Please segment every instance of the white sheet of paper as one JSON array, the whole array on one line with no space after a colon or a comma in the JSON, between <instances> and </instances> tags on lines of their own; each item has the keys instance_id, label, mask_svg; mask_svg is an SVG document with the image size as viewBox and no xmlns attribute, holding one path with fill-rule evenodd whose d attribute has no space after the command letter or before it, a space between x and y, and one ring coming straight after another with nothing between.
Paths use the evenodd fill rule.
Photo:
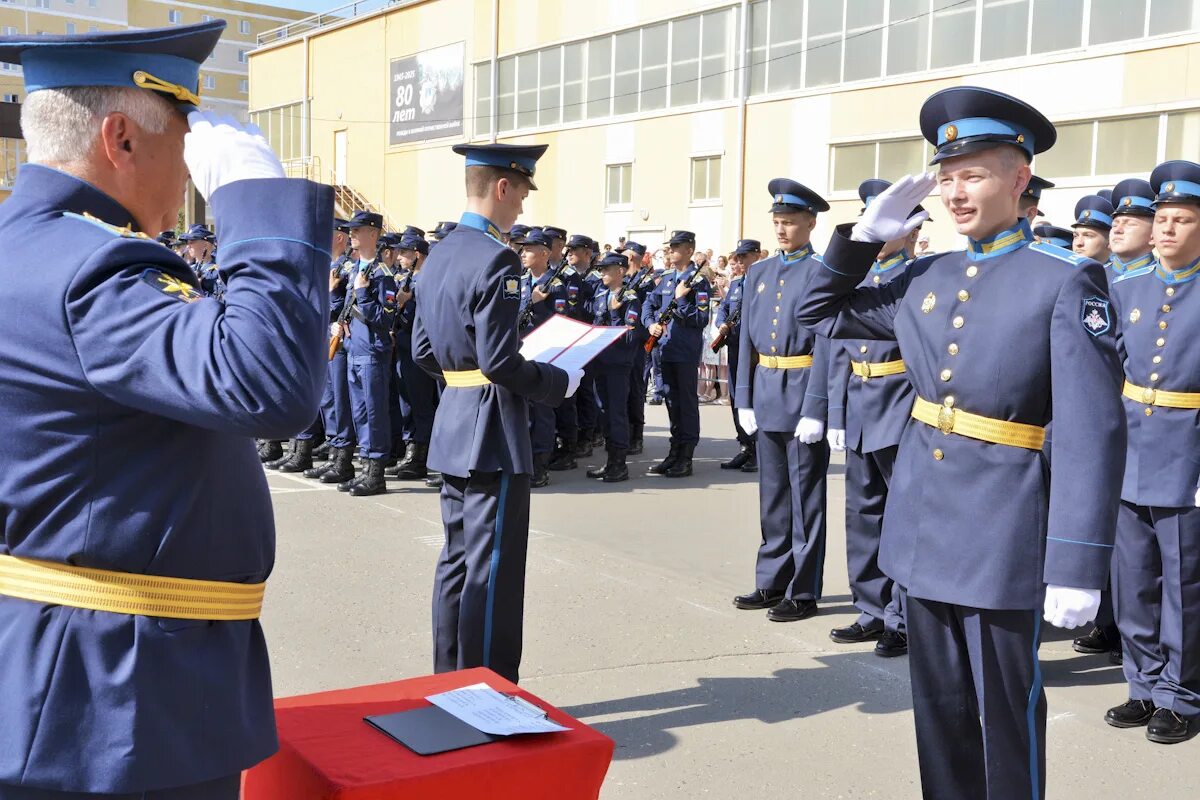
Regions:
<instances>
[{"instance_id":1,"label":"white sheet of paper","mask_svg":"<svg viewBox=\"0 0 1200 800\"><path fill-rule=\"evenodd\" d=\"M581 369L604 349L625 334L627 329L623 327L608 327L590 326L562 315L557 314L526 336L522 343L521 354L525 359L545 363L551 362L565 370Z\"/></svg>"},{"instance_id":2,"label":"white sheet of paper","mask_svg":"<svg viewBox=\"0 0 1200 800\"><path fill-rule=\"evenodd\" d=\"M502 694L483 683L473 685L426 697L428 701L478 730L494 735L506 735L558 732L570 729L547 719L545 712L525 700Z\"/></svg>"}]
</instances>

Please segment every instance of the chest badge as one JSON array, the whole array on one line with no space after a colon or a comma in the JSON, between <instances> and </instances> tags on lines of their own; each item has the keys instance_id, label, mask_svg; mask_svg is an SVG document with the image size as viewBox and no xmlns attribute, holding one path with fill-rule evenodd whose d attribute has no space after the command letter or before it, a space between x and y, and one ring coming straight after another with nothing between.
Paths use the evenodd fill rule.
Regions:
<instances>
[{"instance_id":1,"label":"chest badge","mask_svg":"<svg viewBox=\"0 0 1200 800\"><path fill-rule=\"evenodd\" d=\"M760 282L757 287L756 291L758 292L756 293L761 293L765 290L766 286L764 282Z\"/></svg>"},{"instance_id":2,"label":"chest badge","mask_svg":"<svg viewBox=\"0 0 1200 800\"><path fill-rule=\"evenodd\" d=\"M1134 323L1138 322L1141 316L1140 308L1133 308L1129 315L1129 322Z\"/></svg>"},{"instance_id":3,"label":"chest badge","mask_svg":"<svg viewBox=\"0 0 1200 800\"><path fill-rule=\"evenodd\" d=\"M921 304L921 309L923 313L928 314L932 312L935 307L936 299L935 294L931 292L926 295Z\"/></svg>"}]
</instances>

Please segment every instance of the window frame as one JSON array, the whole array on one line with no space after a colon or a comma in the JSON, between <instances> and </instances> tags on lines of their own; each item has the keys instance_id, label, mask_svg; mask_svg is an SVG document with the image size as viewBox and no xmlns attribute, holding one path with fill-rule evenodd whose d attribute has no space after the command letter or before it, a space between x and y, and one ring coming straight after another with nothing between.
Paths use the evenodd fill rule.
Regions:
<instances>
[{"instance_id":1,"label":"window frame","mask_svg":"<svg viewBox=\"0 0 1200 800\"><path fill-rule=\"evenodd\" d=\"M633 160L605 163L605 211L627 211L632 209L632 180ZM610 202L613 175L615 170L619 180L618 202Z\"/></svg>"},{"instance_id":2,"label":"window frame","mask_svg":"<svg viewBox=\"0 0 1200 800\"><path fill-rule=\"evenodd\" d=\"M708 207L719 206L723 204L723 184L724 152L703 152L691 154L689 162L689 207ZM705 196L698 198L696 190L696 168L698 162L706 162L705 173ZM714 162L716 166L716 171L718 187L715 196L711 192Z\"/></svg>"}]
</instances>

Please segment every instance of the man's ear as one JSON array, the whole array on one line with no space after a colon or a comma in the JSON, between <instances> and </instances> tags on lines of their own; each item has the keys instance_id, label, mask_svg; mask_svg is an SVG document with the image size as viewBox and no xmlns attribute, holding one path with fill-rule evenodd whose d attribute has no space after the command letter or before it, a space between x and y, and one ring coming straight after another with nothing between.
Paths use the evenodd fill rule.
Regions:
<instances>
[{"instance_id":1,"label":"man's ear","mask_svg":"<svg viewBox=\"0 0 1200 800\"><path fill-rule=\"evenodd\" d=\"M134 124L123 113L115 112L107 115L101 123L101 145L106 158L115 169L126 165L131 161L133 154L133 148L132 140L136 133Z\"/></svg>"},{"instance_id":2,"label":"man's ear","mask_svg":"<svg viewBox=\"0 0 1200 800\"><path fill-rule=\"evenodd\" d=\"M493 189L493 196L496 201L501 202L504 200L508 192L512 190L512 186L510 182L507 178L501 177L496 182Z\"/></svg>"}]
</instances>

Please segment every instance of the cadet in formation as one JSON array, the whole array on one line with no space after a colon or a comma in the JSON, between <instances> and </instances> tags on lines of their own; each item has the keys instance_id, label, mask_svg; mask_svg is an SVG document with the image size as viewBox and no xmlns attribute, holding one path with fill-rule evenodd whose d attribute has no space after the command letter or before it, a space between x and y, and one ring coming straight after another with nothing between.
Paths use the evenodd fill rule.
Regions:
<instances>
[{"instance_id":1,"label":"cadet in formation","mask_svg":"<svg viewBox=\"0 0 1200 800\"><path fill-rule=\"evenodd\" d=\"M737 400L734 392L739 362L742 312L744 305L745 275L750 266L758 260L762 244L757 240L743 239L738 242L730 257L731 278L728 288L717 309L718 343L713 346L726 351L730 386L730 403L739 451L734 457L722 463L721 468L752 473L757 471L757 444L755 435L744 428L739 418Z\"/></svg>"},{"instance_id":2,"label":"cadet in formation","mask_svg":"<svg viewBox=\"0 0 1200 800\"><path fill-rule=\"evenodd\" d=\"M1076 221L1071 225L1074 232L1072 249L1077 254L1106 266L1110 257L1109 236L1113 219L1113 207L1109 200L1099 195L1088 195L1078 201L1075 208Z\"/></svg>"},{"instance_id":3,"label":"cadet in formation","mask_svg":"<svg viewBox=\"0 0 1200 800\"><path fill-rule=\"evenodd\" d=\"M257 129L199 113L199 71L226 26L219 20L190 26L61 36L0 36L0 62L21 64L29 92L20 112L30 163L21 167L11 196L0 208L0 269L11 275L37 260L40 280L0 282L0 332L8 346L0 352L0 417L12 438L0 452L0 648L1 797L5 800L81 800L116 795L154 800L231 800L239 795L240 773L277 750L267 648L257 619L274 558L274 521L269 492L252 440L283 438L311 423L325 381L325 286L333 217L330 188L290 178ZM190 267L151 237L175 221L189 174L217 220L226 302L204 296ZM160 601L164 589L178 598L168 609ZM60 242L50 255L35 243ZM114 594L103 586L133 587Z\"/></svg>"},{"instance_id":4,"label":"cadet in formation","mask_svg":"<svg viewBox=\"0 0 1200 800\"><path fill-rule=\"evenodd\" d=\"M413 356L412 331L418 302L417 297L420 274L429 251L429 245L420 229L410 226L402 234L397 244L397 257L400 273L397 277L395 348L395 374L397 419L399 430L393 430L393 441L399 436L401 447L398 463L385 472L401 480L418 480L428 477L427 463L434 418L440 394L437 382L416 364Z\"/></svg>"},{"instance_id":5,"label":"cadet in formation","mask_svg":"<svg viewBox=\"0 0 1200 800\"><path fill-rule=\"evenodd\" d=\"M837 230L816 277L805 285L798 319L829 337L898 341L916 397L911 422L904 431L890 488L879 561L884 572L906 589L910 669L921 779L925 796L941 798L1043 797L1045 792L1045 699L1037 654L1043 620L1068 629L1092 622L1109 573L1125 439L1114 318L1102 264L1034 241L1028 222L1019 213L1020 197L1029 182L1031 157L1052 147L1056 129L1036 109L1006 94L972 87L954 87L931 95L920 111L921 132L935 147L936 175L904 178L878 196L855 225ZM910 213L936 184L955 231L968 238L968 249L919 259L887 285L860 287L883 243L903 238L924 218Z\"/></svg>"}]
</instances>

